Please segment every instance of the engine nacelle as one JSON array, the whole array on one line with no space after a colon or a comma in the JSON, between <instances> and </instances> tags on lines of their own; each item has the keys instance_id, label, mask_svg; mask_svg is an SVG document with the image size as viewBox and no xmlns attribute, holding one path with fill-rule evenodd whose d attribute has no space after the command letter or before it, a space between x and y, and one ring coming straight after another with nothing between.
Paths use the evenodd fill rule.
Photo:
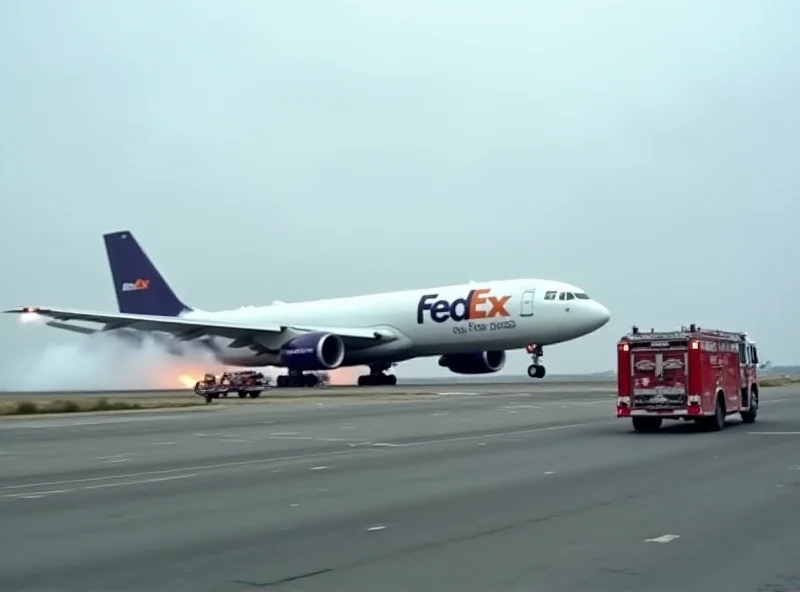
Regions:
<instances>
[{"instance_id":1,"label":"engine nacelle","mask_svg":"<svg viewBox=\"0 0 800 592\"><path fill-rule=\"evenodd\" d=\"M290 370L304 371L327 370L336 368L343 362L345 354L345 346L343 340L337 334L318 332L313 332L302 335L288 342L281 348L280 357L281 362Z\"/></svg>"},{"instance_id":2,"label":"engine nacelle","mask_svg":"<svg viewBox=\"0 0 800 592\"><path fill-rule=\"evenodd\" d=\"M463 374L483 374L496 372L502 369L505 363L506 357L505 351L501 350L499 351L488 351L465 354L444 355L439 358L439 365L447 368L454 373Z\"/></svg>"}]
</instances>

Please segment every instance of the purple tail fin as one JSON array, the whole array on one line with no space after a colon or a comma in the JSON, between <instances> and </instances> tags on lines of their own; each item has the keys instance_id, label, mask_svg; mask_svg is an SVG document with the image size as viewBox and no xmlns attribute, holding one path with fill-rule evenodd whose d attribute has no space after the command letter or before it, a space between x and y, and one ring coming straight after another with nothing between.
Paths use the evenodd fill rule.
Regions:
<instances>
[{"instance_id":1,"label":"purple tail fin","mask_svg":"<svg viewBox=\"0 0 800 592\"><path fill-rule=\"evenodd\" d=\"M140 246L130 231L120 231L103 235L120 313L167 316L175 316L191 310L175 294Z\"/></svg>"}]
</instances>

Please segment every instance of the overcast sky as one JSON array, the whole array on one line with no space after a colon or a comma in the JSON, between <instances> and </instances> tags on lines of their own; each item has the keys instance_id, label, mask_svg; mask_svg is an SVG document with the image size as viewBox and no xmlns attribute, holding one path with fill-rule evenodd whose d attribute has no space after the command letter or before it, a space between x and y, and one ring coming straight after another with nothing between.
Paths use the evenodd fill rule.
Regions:
<instances>
[{"instance_id":1,"label":"overcast sky","mask_svg":"<svg viewBox=\"0 0 800 592\"><path fill-rule=\"evenodd\" d=\"M546 277L575 283L609 307L614 318L597 334L545 351L550 372L598 371L614 366L616 339L634 323L668 329L689 322L751 332L766 360L800 362L800 319L796 314L799 194L800 106L800 3L795 0L588 1L340 1L2 0L0 4L0 180L2 309L29 303L116 310L101 233L131 228L181 297L199 308L214 309L499 278ZM82 340L52 329L24 326L11 317L1 319L0 357L34 355L50 344ZM434 359L407 363L401 374L439 373ZM510 355L505 372L524 373L526 357Z\"/></svg>"}]
</instances>

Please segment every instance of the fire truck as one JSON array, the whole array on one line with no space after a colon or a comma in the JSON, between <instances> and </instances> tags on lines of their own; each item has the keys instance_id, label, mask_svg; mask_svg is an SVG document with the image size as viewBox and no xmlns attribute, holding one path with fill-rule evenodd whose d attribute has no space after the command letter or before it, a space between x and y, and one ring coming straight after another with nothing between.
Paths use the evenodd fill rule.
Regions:
<instances>
[{"instance_id":1,"label":"fire truck","mask_svg":"<svg viewBox=\"0 0 800 592\"><path fill-rule=\"evenodd\" d=\"M224 372L219 379L213 374L209 373L204 376L203 380L196 382L194 389L195 394L205 398L207 402L220 397L227 397L231 392L236 392L240 398L258 398L269 385L269 380L260 372L249 370L234 372Z\"/></svg>"},{"instance_id":2,"label":"fire truck","mask_svg":"<svg viewBox=\"0 0 800 592\"><path fill-rule=\"evenodd\" d=\"M749 340L746 333L706 329L693 324L672 332L642 332L636 326L618 341L617 392L616 418L631 418L634 429L638 432L653 432L660 428L664 419L694 421L701 429L716 431L724 429L726 417L738 413L744 423L755 423L759 405L758 354L755 343Z\"/></svg>"}]
</instances>

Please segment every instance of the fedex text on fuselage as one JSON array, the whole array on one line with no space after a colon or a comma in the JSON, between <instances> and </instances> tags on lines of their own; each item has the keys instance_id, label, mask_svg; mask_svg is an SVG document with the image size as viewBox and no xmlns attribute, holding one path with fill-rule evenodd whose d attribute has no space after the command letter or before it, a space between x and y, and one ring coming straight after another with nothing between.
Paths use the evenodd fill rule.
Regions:
<instances>
[{"instance_id":1,"label":"fedex text on fuselage","mask_svg":"<svg viewBox=\"0 0 800 592\"><path fill-rule=\"evenodd\" d=\"M491 289L471 289L465 298L458 298L452 301L445 299L439 299L438 293L424 295L419 299L417 313L417 324L424 324L427 316L433 323L444 323L448 321L460 322L493 319L499 320L510 317L507 307L510 295L496 296L490 295Z\"/></svg>"}]
</instances>

